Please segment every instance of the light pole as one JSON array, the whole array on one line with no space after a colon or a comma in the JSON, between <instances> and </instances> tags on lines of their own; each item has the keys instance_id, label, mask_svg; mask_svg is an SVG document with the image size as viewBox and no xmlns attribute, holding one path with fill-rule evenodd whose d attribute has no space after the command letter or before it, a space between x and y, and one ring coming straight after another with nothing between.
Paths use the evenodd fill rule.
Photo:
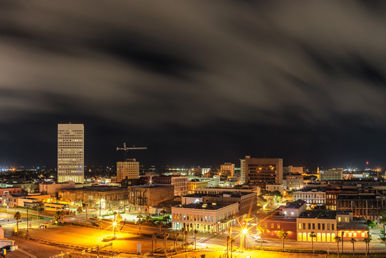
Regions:
<instances>
[{"instance_id":1,"label":"light pole","mask_svg":"<svg viewBox=\"0 0 386 258\"><path fill-rule=\"evenodd\" d=\"M26 235L28 238L29 230L29 225L28 224L29 224L28 220L29 216L28 217L29 213L29 206L27 205L27 228Z\"/></svg>"},{"instance_id":2,"label":"light pole","mask_svg":"<svg viewBox=\"0 0 386 258\"><path fill-rule=\"evenodd\" d=\"M241 232L240 247L240 249L245 249L245 242L246 234L248 233L248 229L247 228L243 228Z\"/></svg>"}]
</instances>

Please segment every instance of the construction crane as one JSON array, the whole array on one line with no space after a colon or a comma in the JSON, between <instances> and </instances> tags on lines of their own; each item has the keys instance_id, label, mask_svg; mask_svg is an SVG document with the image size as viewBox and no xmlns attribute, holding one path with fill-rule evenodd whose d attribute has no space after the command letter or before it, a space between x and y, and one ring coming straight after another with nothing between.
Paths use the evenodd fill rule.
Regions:
<instances>
[{"instance_id":1,"label":"construction crane","mask_svg":"<svg viewBox=\"0 0 386 258\"><path fill-rule=\"evenodd\" d=\"M124 151L125 153L125 158L127 153L127 152L133 150L146 150L149 148L145 147L137 147L133 145L132 147L128 147L126 144L126 142L123 142L123 147L116 147L116 151Z\"/></svg>"}]
</instances>

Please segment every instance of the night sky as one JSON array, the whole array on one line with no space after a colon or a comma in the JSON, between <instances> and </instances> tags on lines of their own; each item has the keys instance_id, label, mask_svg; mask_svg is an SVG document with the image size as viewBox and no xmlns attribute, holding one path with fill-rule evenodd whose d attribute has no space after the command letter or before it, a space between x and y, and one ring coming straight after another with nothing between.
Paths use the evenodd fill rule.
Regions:
<instances>
[{"instance_id":1,"label":"night sky","mask_svg":"<svg viewBox=\"0 0 386 258\"><path fill-rule=\"evenodd\" d=\"M283 157L285 164L331 167L362 166L367 159L373 165L386 167L386 1L199 1L97 1L14 1L0 1L0 165L41 165L56 166L56 144L57 122L85 123L86 165L105 165L113 163L123 156L115 152L115 147L125 141L130 145L148 146L149 150L132 154L145 164L202 165L215 165L228 161L236 162L246 154L258 157Z\"/></svg>"}]
</instances>

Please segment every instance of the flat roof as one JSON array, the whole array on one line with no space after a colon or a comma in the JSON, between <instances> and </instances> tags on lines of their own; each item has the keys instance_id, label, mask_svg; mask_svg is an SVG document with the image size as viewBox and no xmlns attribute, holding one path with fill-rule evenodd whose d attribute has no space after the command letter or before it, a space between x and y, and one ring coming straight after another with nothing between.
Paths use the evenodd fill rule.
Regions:
<instances>
[{"instance_id":1,"label":"flat roof","mask_svg":"<svg viewBox=\"0 0 386 258\"><path fill-rule=\"evenodd\" d=\"M306 202L303 200L299 199L299 200L291 202L288 202L285 207L286 208L299 208L305 204Z\"/></svg>"},{"instance_id":2,"label":"flat roof","mask_svg":"<svg viewBox=\"0 0 386 258\"><path fill-rule=\"evenodd\" d=\"M244 196L250 194L256 194L253 192L222 192L218 194L216 193L208 192L210 193L197 193L185 195L182 197L190 197L194 198L194 197L198 198L207 196L210 197L229 197L223 195L230 195L230 197L239 197Z\"/></svg>"},{"instance_id":3,"label":"flat roof","mask_svg":"<svg viewBox=\"0 0 386 258\"><path fill-rule=\"evenodd\" d=\"M336 219L336 215L337 215L336 211L322 210L312 210L308 211L304 211L304 212L300 214L299 218L310 218L327 219Z\"/></svg>"},{"instance_id":4,"label":"flat roof","mask_svg":"<svg viewBox=\"0 0 386 258\"><path fill-rule=\"evenodd\" d=\"M68 188L62 189L60 190L77 191L101 191L105 192L109 191L126 190L128 189L126 188L125 188L114 186L86 186L88 187L76 188Z\"/></svg>"},{"instance_id":5,"label":"flat roof","mask_svg":"<svg viewBox=\"0 0 386 258\"><path fill-rule=\"evenodd\" d=\"M210 210L217 210L230 205L232 205L235 203L216 203L214 206L213 203L193 203L191 204L183 204L176 206L173 207L178 208L188 208L193 209Z\"/></svg>"},{"instance_id":6,"label":"flat roof","mask_svg":"<svg viewBox=\"0 0 386 258\"><path fill-rule=\"evenodd\" d=\"M129 187L136 188L154 188L171 187L174 185L168 184L153 184L151 185L137 185L131 186Z\"/></svg>"}]
</instances>

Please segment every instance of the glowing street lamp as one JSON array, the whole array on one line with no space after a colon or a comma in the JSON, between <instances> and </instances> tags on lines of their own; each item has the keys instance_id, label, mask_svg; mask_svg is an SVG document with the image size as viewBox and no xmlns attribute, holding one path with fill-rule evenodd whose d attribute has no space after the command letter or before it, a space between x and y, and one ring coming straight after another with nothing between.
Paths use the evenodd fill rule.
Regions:
<instances>
[{"instance_id":1,"label":"glowing street lamp","mask_svg":"<svg viewBox=\"0 0 386 258\"><path fill-rule=\"evenodd\" d=\"M116 229L117 223L115 220L113 223L114 236L114 240L116 237Z\"/></svg>"},{"instance_id":2,"label":"glowing street lamp","mask_svg":"<svg viewBox=\"0 0 386 258\"><path fill-rule=\"evenodd\" d=\"M246 236L248 232L248 228L244 227L241 231L241 235L240 238L241 236L240 243L240 249L245 249L245 242Z\"/></svg>"}]
</instances>

